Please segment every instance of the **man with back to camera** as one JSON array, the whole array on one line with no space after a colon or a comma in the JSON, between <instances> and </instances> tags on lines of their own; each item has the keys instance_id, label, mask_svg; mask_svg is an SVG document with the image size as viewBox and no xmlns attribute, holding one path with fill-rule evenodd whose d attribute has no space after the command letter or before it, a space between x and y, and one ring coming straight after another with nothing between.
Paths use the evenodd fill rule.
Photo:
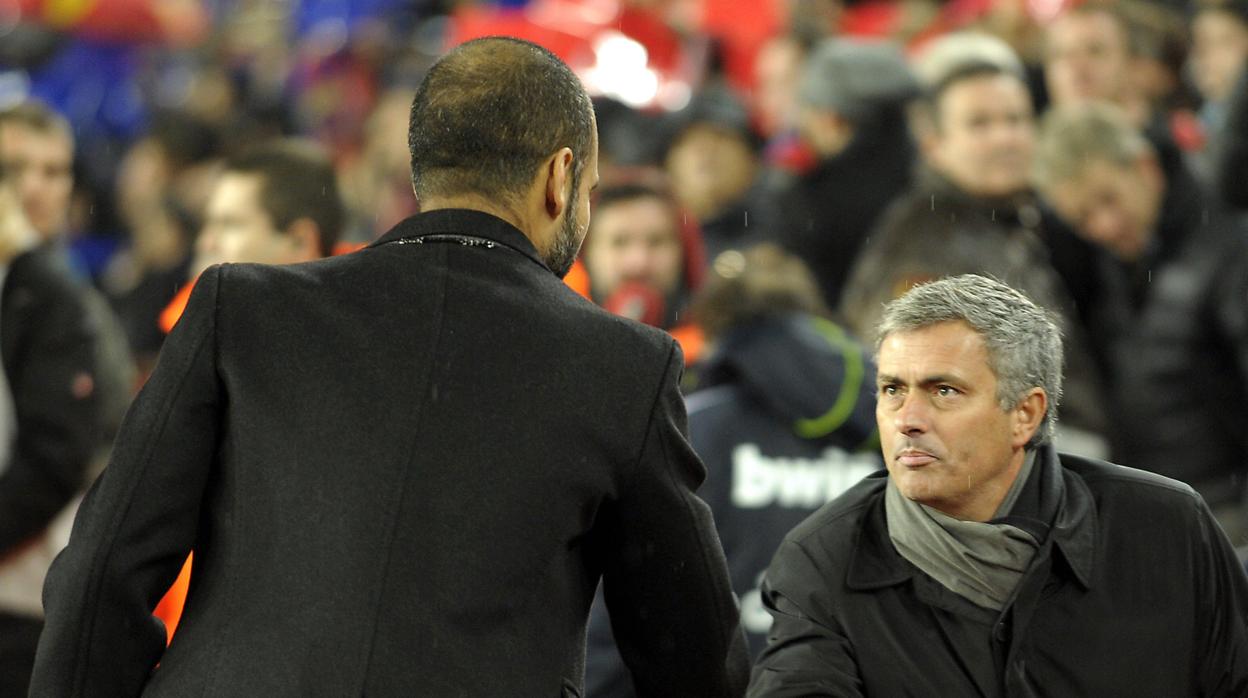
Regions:
<instances>
[{"instance_id":1,"label":"man with back to camera","mask_svg":"<svg viewBox=\"0 0 1248 698\"><path fill-rule=\"evenodd\" d=\"M1061 335L1047 313L1010 287L972 274L920 285L887 306L877 340L877 419L886 466L790 532L767 572L762 598L774 617L768 647L755 668L749 696L1229 696L1248 692L1248 579L1204 501L1187 485L1157 475L1054 451L1050 443L1061 383Z\"/></svg>"},{"instance_id":2,"label":"man with back to camera","mask_svg":"<svg viewBox=\"0 0 1248 698\"><path fill-rule=\"evenodd\" d=\"M429 71L413 102L410 135L414 188L423 210L359 253L293 266L225 265L205 270L151 377L130 413L112 462L89 496L44 591L49 614L33 681L35 695L287 695L580 696L586 615L601 576L616 635L635 679L648 695L740 695L748 667L726 568L707 508L692 492L706 472L684 438L684 411L676 388L682 358L671 338L598 309L561 283L584 236L597 161L593 107L575 75L552 54L525 41L493 37L463 44ZM163 633L148 611L192 546L197 565L179 632L162 655Z\"/></svg>"}]
</instances>

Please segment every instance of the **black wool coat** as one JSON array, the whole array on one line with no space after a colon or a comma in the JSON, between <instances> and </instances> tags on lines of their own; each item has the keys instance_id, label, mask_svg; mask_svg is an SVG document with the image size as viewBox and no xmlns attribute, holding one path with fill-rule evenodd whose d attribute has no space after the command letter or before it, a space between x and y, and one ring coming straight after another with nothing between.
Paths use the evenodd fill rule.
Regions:
<instances>
[{"instance_id":1,"label":"black wool coat","mask_svg":"<svg viewBox=\"0 0 1248 698\"><path fill-rule=\"evenodd\" d=\"M1203 501L1186 485L1154 474L1040 449L1037 465L1019 500L1033 497L1054 514L1050 532L1006 608L999 613L976 606L933 580L901 557L890 542L884 510L885 472L867 478L792 531L778 551L764 581L763 598L774 618L768 647L756 665L748 696L775 698L823 696L920 697L1026 697L1119 696L1137 698L1248 696L1248 578Z\"/></svg>"},{"instance_id":2,"label":"black wool coat","mask_svg":"<svg viewBox=\"0 0 1248 698\"><path fill-rule=\"evenodd\" d=\"M599 579L603 579L615 629L637 682L653 695L738 695L749 672L726 566L708 509L693 493L706 472L685 438L685 413L676 387L683 357L668 335L610 315L565 288L518 229L482 212L443 210L414 216L361 252L298 266L215 266L202 276L150 379L127 417L111 463L83 504L68 548L56 561L44 591L48 616L31 689L36 696L571 696L581 694L586 616ZM187 606L173 643L164 653L163 630L149 613L191 548L196 556Z\"/></svg>"}]
</instances>

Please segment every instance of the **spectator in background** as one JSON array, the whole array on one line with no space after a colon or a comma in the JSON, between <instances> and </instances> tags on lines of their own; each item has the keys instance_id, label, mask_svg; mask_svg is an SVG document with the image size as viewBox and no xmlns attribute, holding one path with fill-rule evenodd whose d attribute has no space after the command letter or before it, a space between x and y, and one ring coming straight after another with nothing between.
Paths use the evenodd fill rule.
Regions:
<instances>
[{"instance_id":1,"label":"spectator in background","mask_svg":"<svg viewBox=\"0 0 1248 698\"><path fill-rule=\"evenodd\" d=\"M818 157L813 169L798 174L776 170L769 195L773 199L776 240L803 260L815 275L827 303L834 308L839 301L849 267L861 243L887 204L909 185L915 150L906 123L905 107L919 89L899 49L891 44L858 42L845 39L829 39L818 45L807 59L799 85L799 132Z\"/></svg>"},{"instance_id":2,"label":"spectator in background","mask_svg":"<svg viewBox=\"0 0 1248 698\"><path fill-rule=\"evenodd\" d=\"M590 286L590 295L596 303L617 314L664 329L673 328L688 320L683 315L692 293L704 274L704 256L696 225L687 225L673 198L661 189L643 184L622 184L603 188L598 196L582 255Z\"/></svg>"},{"instance_id":3,"label":"spectator in background","mask_svg":"<svg viewBox=\"0 0 1248 698\"><path fill-rule=\"evenodd\" d=\"M1117 104L1140 127L1147 125L1152 116L1150 106L1132 78L1131 27L1123 14L1108 3L1090 2L1069 7L1050 22L1046 30L1045 45L1045 72L1049 98L1055 107L1095 101Z\"/></svg>"},{"instance_id":4,"label":"spectator in background","mask_svg":"<svg viewBox=\"0 0 1248 698\"><path fill-rule=\"evenodd\" d=\"M334 170L327 156L310 141L282 141L259 146L227 161L208 201L204 225L196 242L192 273L198 275L210 265L231 262L285 264L318 259L332 254L342 231L344 212Z\"/></svg>"},{"instance_id":5,"label":"spectator in background","mask_svg":"<svg viewBox=\"0 0 1248 698\"><path fill-rule=\"evenodd\" d=\"M290 139L265 142L227 160L206 205L204 228L200 232L192 265L196 279L210 265L228 263L288 264L319 259L332 253L344 222L344 212L332 165L323 150L309 141ZM193 557L189 557L177 579L155 609L171 638L178 625L189 586ZM180 316L194 286L194 280L183 288L164 314L164 331L169 332Z\"/></svg>"},{"instance_id":6,"label":"spectator in background","mask_svg":"<svg viewBox=\"0 0 1248 698\"><path fill-rule=\"evenodd\" d=\"M363 140L358 154L339 169L350 221L343 238L351 240L371 241L405 218L417 212L416 201L411 189L409 163L404 149L412 89L395 89L385 92L364 124Z\"/></svg>"},{"instance_id":7,"label":"spectator in background","mask_svg":"<svg viewBox=\"0 0 1248 698\"><path fill-rule=\"evenodd\" d=\"M1248 520L1245 516L1246 475L1243 454L1248 448L1248 291L1248 229L1219 216L1184 168L1166 169L1149 142L1133 129L1124 115L1105 104L1055 111L1045 119L1039 158L1040 181L1046 196L1079 233L1103 249L1096 262L1101 295L1092 310L1089 330L1105 367L1112 452L1115 461L1182 480L1201 493L1236 546L1248 543Z\"/></svg>"},{"instance_id":8,"label":"spectator in background","mask_svg":"<svg viewBox=\"0 0 1248 698\"><path fill-rule=\"evenodd\" d=\"M1137 25L1123 5L1106 2L1089 2L1068 7L1048 25L1045 38L1045 73L1051 106L1060 107L1093 102L1113 104L1124 112L1134 125L1147 136L1164 162L1178 162L1183 156L1167 116L1144 90L1139 78L1144 72L1134 69L1141 61L1142 39L1150 30Z\"/></svg>"},{"instance_id":9,"label":"spectator in background","mask_svg":"<svg viewBox=\"0 0 1248 698\"><path fill-rule=\"evenodd\" d=\"M762 606L758 588L762 574L784 536L815 510L881 467L874 418L874 367L863 346L829 319L819 289L805 265L773 244L764 244L743 251L729 250L717 257L706 284L695 297L692 312L708 338L708 354L696 370L696 390L687 399L691 443L708 467L708 479L700 494L712 508L735 588L741 595L742 619L754 657L764 649L771 619ZM606 615L599 602L591 616L586 695L602 698L619 698L636 695L612 642Z\"/></svg>"},{"instance_id":10,"label":"spectator in background","mask_svg":"<svg viewBox=\"0 0 1248 698\"><path fill-rule=\"evenodd\" d=\"M24 213L11 169L0 160L0 384L0 696L26 696L43 618L41 591L49 564L65 543L77 495L88 482L96 452L108 432L97 384L97 362L101 338L88 306L86 286L72 274L56 250L41 243L41 234ZM43 226L50 225L50 212L40 219ZM46 175L24 171L23 177Z\"/></svg>"},{"instance_id":11,"label":"spectator in background","mask_svg":"<svg viewBox=\"0 0 1248 698\"><path fill-rule=\"evenodd\" d=\"M1196 170L1202 181L1210 181L1214 178L1213 168L1222 156L1224 139L1236 137L1231 134L1227 118L1232 95L1248 58L1248 0L1205 0L1198 3L1191 23L1192 29L1191 76L1203 100L1199 115L1207 137L1202 157L1196 161Z\"/></svg>"},{"instance_id":12,"label":"spectator in background","mask_svg":"<svg viewBox=\"0 0 1248 698\"><path fill-rule=\"evenodd\" d=\"M119 168L117 194L121 215L128 228L128 245L112 258L101 283L124 327L141 376L149 374L165 336L156 320L188 276L194 240L203 219L205 203L220 165L217 134L210 126L189 114L169 112L157 116L149 132L130 147Z\"/></svg>"},{"instance_id":13,"label":"spectator in background","mask_svg":"<svg viewBox=\"0 0 1248 698\"><path fill-rule=\"evenodd\" d=\"M61 241L67 230L73 184L74 139L70 125L60 116L38 102L23 102L0 113L0 160L5 166L30 224L43 242Z\"/></svg>"},{"instance_id":14,"label":"spectator in background","mask_svg":"<svg viewBox=\"0 0 1248 698\"><path fill-rule=\"evenodd\" d=\"M765 237L766 217L762 196L758 153L759 143L751 128L745 108L724 88L704 92L685 111L672 115L677 123L676 132L667 150L665 165L673 193L681 209L692 214L700 228L708 260L729 248L740 248Z\"/></svg>"},{"instance_id":15,"label":"spectator in background","mask_svg":"<svg viewBox=\"0 0 1248 698\"><path fill-rule=\"evenodd\" d=\"M1205 503L1186 485L1145 472L1061 453L1052 446L1052 429L1062 389L1060 331L1043 309L1006 285L971 274L920 285L887 306L877 344L877 423L888 472L868 477L787 535L766 574L761 597L774 618L767 648L755 667L749 697L792 698L811 696L1129 695L1134 697L1243 696L1248 690L1248 579Z\"/></svg>"},{"instance_id":16,"label":"spectator in background","mask_svg":"<svg viewBox=\"0 0 1248 698\"><path fill-rule=\"evenodd\" d=\"M914 187L890 208L855 261L843 299L842 312L854 334L872 337L884 305L918 283L965 273L988 274L1025 291L1041 305L1060 314L1067 337L1068 395L1059 442L1062 448L1098 458L1107 455L1104 438L1105 421L1099 377L1068 287L1054 266L1051 248L1058 247L1071 262L1081 262L1088 249L1043 213L1030 182L1036 140L1035 119L1020 63L1004 44L981 37L971 37L960 60L954 60L947 49L939 53L945 69L942 75L932 74L918 123L924 163ZM996 42L997 51L983 51L984 42ZM943 41L955 43L964 38L956 34ZM1083 254L1065 253L1078 246Z\"/></svg>"}]
</instances>

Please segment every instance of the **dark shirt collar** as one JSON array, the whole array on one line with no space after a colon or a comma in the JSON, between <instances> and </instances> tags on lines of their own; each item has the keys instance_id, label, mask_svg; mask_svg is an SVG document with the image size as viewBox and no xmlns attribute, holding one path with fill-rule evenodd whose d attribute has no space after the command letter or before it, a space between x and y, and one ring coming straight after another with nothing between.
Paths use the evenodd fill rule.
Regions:
<instances>
[{"instance_id":1,"label":"dark shirt collar","mask_svg":"<svg viewBox=\"0 0 1248 698\"><path fill-rule=\"evenodd\" d=\"M1079 477L1064 469L1051 446L1041 446L1038 451L1036 465L1011 514L1051 523L1049 537L1058 557L1063 558L1070 573L1086 590L1093 580L1098 521L1091 493ZM881 480L878 490L869 501L849 562L846 585L853 590L870 590L896 585L908 580L918 571L903 559L889 540L884 503L884 482L885 472L870 476Z\"/></svg>"},{"instance_id":2,"label":"dark shirt collar","mask_svg":"<svg viewBox=\"0 0 1248 698\"><path fill-rule=\"evenodd\" d=\"M549 269L530 240L518 229L510 223L493 215L480 211L468 209L439 209L417 214L402 221L369 246L376 247L405 240L413 241L431 236L461 236L491 241L519 252L544 268Z\"/></svg>"}]
</instances>

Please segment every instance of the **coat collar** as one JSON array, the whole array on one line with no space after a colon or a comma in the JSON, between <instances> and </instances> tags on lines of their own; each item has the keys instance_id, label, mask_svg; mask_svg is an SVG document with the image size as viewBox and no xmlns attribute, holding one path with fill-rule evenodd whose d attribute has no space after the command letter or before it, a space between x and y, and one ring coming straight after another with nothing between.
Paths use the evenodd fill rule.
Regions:
<instances>
[{"instance_id":1,"label":"coat collar","mask_svg":"<svg viewBox=\"0 0 1248 698\"><path fill-rule=\"evenodd\" d=\"M524 255L545 269L549 270L533 244L521 231L505 220L484 212L470 209L439 209L412 216L402 221L368 247L376 247L405 240L414 240L436 235L463 236L485 239L509 248Z\"/></svg>"},{"instance_id":2,"label":"coat collar","mask_svg":"<svg viewBox=\"0 0 1248 698\"><path fill-rule=\"evenodd\" d=\"M1065 561L1073 577L1086 589L1091 588L1094 576L1098 526L1095 503L1087 486L1076 474L1062 467L1058 456L1051 446L1042 446L1037 454L1037 463L1042 465L1038 483L1042 505L1047 511L1057 506L1049 536L1054 548ZM897 585L909 580L916 571L896 550L889 539L884 504L886 470L868 477L878 479L878 485L872 492L868 507L859 525L846 576L846 584L850 589L864 591Z\"/></svg>"}]
</instances>

